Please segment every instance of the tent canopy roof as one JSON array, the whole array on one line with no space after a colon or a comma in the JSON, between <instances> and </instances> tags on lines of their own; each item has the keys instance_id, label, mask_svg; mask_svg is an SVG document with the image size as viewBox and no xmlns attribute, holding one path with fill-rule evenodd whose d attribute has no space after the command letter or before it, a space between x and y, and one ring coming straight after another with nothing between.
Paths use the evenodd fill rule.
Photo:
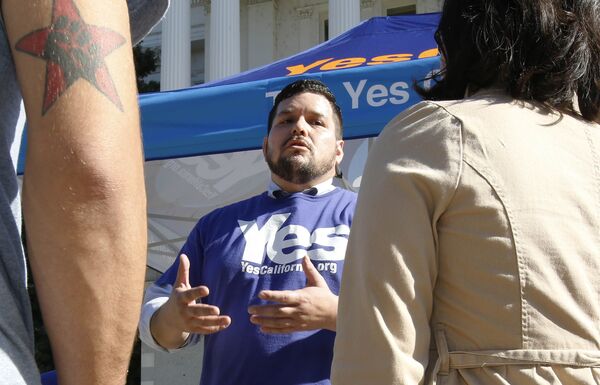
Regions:
<instances>
[{"instance_id":1,"label":"tent canopy roof","mask_svg":"<svg viewBox=\"0 0 600 385\"><path fill-rule=\"evenodd\" d=\"M388 121L399 112L420 100L412 89L413 83L422 79L439 67L439 58L434 36L439 20L440 14L416 15L372 18L339 36L303 52L261 67L217 81L185 89L140 95L140 105L145 156L146 160L173 158L255 149L260 148L266 131L267 116L276 95L285 85L302 77L317 78L327 84L335 95L344 114L344 135L346 139L376 136ZM23 173L25 140L20 155L18 170Z\"/></svg>"}]
</instances>

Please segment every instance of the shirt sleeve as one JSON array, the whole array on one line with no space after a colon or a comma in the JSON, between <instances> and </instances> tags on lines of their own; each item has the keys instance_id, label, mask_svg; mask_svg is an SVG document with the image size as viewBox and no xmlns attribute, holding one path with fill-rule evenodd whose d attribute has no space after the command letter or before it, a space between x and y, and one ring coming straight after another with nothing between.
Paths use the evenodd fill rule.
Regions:
<instances>
[{"instance_id":1,"label":"shirt sleeve","mask_svg":"<svg viewBox=\"0 0 600 385\"><path fill-rule=\"evenodd\" d=\"M196 344L202 340L202 335L190 333L189 337L182 346L176 349L167 349L158 344L151 333L150 324L152 318L154 314L168 299L173 289L173 284L176 278L179 265L179 258L175 258L174 263L163 274L157 281L147 288L145 293L138 327L140 339L147 345L152 348L159 351L168 352L177 351ZM201 219L190 234L179 254L186 254L190 261L190 280L192 285L194 285L197 277L201 276L201 268L203 260L203 248L201 242L200 231L203 222Z\"/></svg>"},{"instance_id":2,"label":"shirt sleeve","mask_svg":"<svg viewBox=\"0 0 600 385\"><path fill-rule=\"evenodd\" d=\"M177 351L189 346L192 346L200 342L203 336L196 334L191 334L183 345L177 349L167 349L158 344L151 333L150 326L151 319L154 314L168 299L172 290L172 285L168 285L160 286L155 283L148 287L145 293L139 324L138 326L140 339L148 346L156 350L164 352L170 352Z\"/></svg>"},{"instance_id":3,"label":"shirt sleeve","mask_svg":"<svg viewBox=\"0 0 600 385\"><path fill-rule=\"evenodd\" d=\"M436 223L453 197L459 179L461 167L461 122L435 103L423 102L406 111L389 123L371 149L361 184L356 212L350 235L340 296L338 320L331 382L336 385L367 385L422 384L428 365L430 341L430 321L433 303L433 294L437 276L437 238Z\"/></svg>"}]
</instances>

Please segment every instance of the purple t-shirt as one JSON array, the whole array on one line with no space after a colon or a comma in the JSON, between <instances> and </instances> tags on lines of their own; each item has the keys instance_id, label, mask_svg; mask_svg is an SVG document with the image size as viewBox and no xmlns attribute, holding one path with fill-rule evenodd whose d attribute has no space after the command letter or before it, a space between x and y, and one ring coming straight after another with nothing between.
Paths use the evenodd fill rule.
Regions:
<instances>
[{"instance_id":1,"label":"purple t-shirt","mask_svg":"<svg viewBox=\"0 0 600 385\"><path fill-rule=\"evenodd\" d=\"M205 348L201 385L234 385L329 384L330 371L335 333L327 330L319 330L276 335L262 333L256 325L250 323L247 309L249 305L264 303L257 298L260 290L296 290L306 286L306 277L302 269L302 258L307 254L326 281L330 289L337 294L340 286L346 246L355 207L356 193L340 189L316 196L298 193L277 200L265 193L214 211L202 218L191 232L182 250L190 259L190 282L192 286L207 285L211 292L202 302L218 306L223 314L232 317L232 324L225 330L204 337ZM172 286L176 277L179 258L157 282L158 286Z\"/></svg>"}]
</instances>

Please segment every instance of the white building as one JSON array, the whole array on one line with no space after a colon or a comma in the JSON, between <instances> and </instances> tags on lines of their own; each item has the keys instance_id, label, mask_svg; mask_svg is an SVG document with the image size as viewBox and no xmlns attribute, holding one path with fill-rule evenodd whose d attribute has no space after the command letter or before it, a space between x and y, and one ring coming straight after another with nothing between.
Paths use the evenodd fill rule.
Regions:
<instances>
[{"instance_id":1,"label":"white building","mask_svg":"<svg viewBox=\"0 0 600 385\"><path fill-rule=\"evenodd\" d=\"M161 80L161 90L177 89L218 79L267 64L310 48L353 27L363 20L376 16L389 16L401 14L439 12L442 0L173 0L165 20L143 41L142 46L161 50L161 73L150 76L150 80Z\"/></svg>"},{"instance_id":2,"label":"white building","mask_svg":"<svg viewBox=\"0 0 600 385\"><path fill-rule=\"evenodd\" d=\"M376 16L388 16L400 14L439 12L443 0L172 0L166 19L144 40L142 46L161 49L161 72L150 76L148 80L160 80L162 90L177 89L218 79L270 63L308 49L355 26L361 21ZM180 160L146 162L147 187L149 194L149 251L174 258L179 246L172 249L156 250L174 239L181 244L186 239L161 226L160 220L181 222L183 227L191 227L202 213L236 199L238 195L247 197L264 189L269 174L259 150L239 153L211 155ZM168 354L154 351L142 344L141 369L141 385L198 385L203 351L201 344L189 351ZM207 184L223 184L227 169L236 170L240 164L252 168L245 179L233 189L225 189L218 205L191 187L187 175ZM347 142L345 163L353 163L355 158L365 160L367 146ZM168 204L172 201L181 204L188 202L179 212L173 212L166 216L154 207ZM210 165L222 167L213 172L214 178L202 179L196 174ZM177 186L161 195L155 185ZM148 284L160 276L149 268L147 276ZM237 196L230 196L229 190L235 191ZM194 201L199 206L191 210ZM191 211L194 218L186 218Z\"/></svg>"}]
</instances>

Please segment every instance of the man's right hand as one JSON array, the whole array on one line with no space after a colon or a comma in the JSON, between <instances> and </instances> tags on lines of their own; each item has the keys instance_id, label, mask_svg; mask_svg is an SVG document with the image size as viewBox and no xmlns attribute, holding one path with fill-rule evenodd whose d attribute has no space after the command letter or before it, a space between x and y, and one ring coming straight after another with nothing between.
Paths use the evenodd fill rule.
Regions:
<instances>
[{"instance_id":1,"label":"man's right hand","mask_svg":"<svg viewBox=\"0 0 600 385\"><path fill-rule=\"evenodd\" d=\"M190 263L188 258L185 254L181 254L177 276L173 286L173 290L167 302L158 309L152 318L150 324L151 331L156 341L162 346L169 349L174 349L182 346L188 338L190 333L203 334L213 334L226 328L232 323L229 316L220 315L220 309L215 306L195 302L196 300L206 297L209 293L208 287L204 286L191 287L189 280L189 271Z\"/></svg>"}]
</instances>

